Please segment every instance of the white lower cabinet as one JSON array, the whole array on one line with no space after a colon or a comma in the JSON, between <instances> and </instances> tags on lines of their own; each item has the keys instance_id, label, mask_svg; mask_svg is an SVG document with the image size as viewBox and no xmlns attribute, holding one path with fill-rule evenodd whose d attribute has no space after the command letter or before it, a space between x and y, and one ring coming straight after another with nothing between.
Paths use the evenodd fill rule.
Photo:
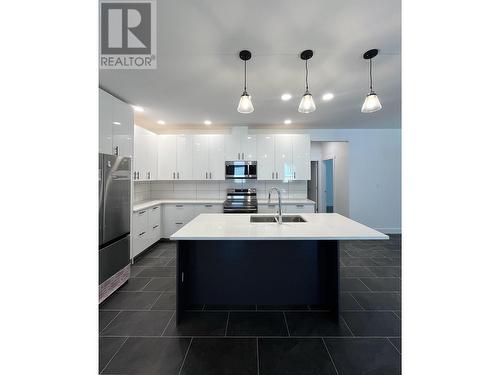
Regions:
<instances>
[{"instance_id":1,"label":"white lower cabinet","mask_svg":"<svg viewBox=\"0 0 500 375\"><path fill-rule=\"evenodd\" d=\"M134 212L133 215L132 229L133 233L133 244L131 258L135 257L150 246L157 242L161 237L161 206L160 205Z\"/></svg>"},{"instance_id":2,"label":"white lower cabinet","mask_svg":"<svg viewBox=\"0 0 500 375\"><path fill-rule=\"evenodd\" d=\"M162 212L162 232L164 238L168 238L174 233L181 228L193 218L193 205L187 204L164 204Z\"/></svg>"},{"instance_id":3,"label":"white lower cabinet","mask_svg":"<svg viewBox=\"0 0 500 375\"><path fill-rule=\"evenodd\" d=\"M177 231L200 214L205 213L223 213L223 208L222 204L206 204L164 204L162 216L163 238L168 238Z\"/></svg>"},{"instance_id":4,"label":"white lower cabinet","mask_svg":"<svg viewBox=\"0 0 500 375\"><path fill-rule=\"evenodd\" d=\"M298 204L282 203L282 213L287 214L314 213L315 209L314 204ZM279 207L278 203L273 203L269 204L258 204L258 213L263 213L274 214L278 212Z\"/></svg>"},{"instance_id":5,"label":"white lower cabinet","mask_svg":"<svg viewBox=\"0 0 500 375\"><path fill-rule=\"evenodd\" d=\"M283 213L291 214L310 213L314 213L315 211L315 205L313 204L285 204L283 208Z\"/></svg>"}]
</instances>

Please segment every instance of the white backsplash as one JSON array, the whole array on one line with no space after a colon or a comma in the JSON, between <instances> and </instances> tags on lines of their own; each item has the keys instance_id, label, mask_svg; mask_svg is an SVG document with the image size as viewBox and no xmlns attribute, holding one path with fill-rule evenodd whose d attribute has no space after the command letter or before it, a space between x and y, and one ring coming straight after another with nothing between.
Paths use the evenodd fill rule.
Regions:
<instances>
[{"instance_id":1,"label":"white backsplash","mask_svg":"<svg viewBox=\"0 0 500 375\"><path fill-rule=\"evenodd\" d=\"M292 181L288 182L270 181L255 181L241 183L226 181L159 181L135 182L134 187L135 191L134 196L134 202L137 202L152 199L226 199L226 190L229 188L256 188L257 192L258 198L265 199L271 187L276 187L281 190L283 199L307 199L307 181Z\"/></svg>"}]
</instances>

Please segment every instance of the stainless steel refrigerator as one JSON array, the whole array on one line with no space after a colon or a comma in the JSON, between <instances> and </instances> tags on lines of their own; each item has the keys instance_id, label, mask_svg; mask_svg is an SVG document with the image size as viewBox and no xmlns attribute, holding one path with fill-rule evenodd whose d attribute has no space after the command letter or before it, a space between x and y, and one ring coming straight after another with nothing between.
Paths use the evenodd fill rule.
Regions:
<instances>
[{"instance_id":1,"label":"stainless steel refrigerator","mask_svg":"<svg viewBox=\"0 0 500 375\"><path fill-rule=\"evenodd\" d=\"M131 193L131 158L99 153L99 304L130 278L130 227Z\"/></svg>"}]
</instances>

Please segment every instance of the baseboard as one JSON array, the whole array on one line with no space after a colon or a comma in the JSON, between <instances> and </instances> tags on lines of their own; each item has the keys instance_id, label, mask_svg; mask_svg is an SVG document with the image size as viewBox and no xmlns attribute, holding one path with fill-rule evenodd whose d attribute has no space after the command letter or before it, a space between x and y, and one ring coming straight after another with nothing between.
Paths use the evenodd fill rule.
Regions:
<instances>
[{"instance_id":1,"label":"baseboard","mask_svg":"<svg viewBox=\"0 0 500 375\"><path fill-rule=\"evenodd\" d=\"M401 228L373 228L376 230L381 232L385 234L401 234Z\"/></svg>"}]
</instances>

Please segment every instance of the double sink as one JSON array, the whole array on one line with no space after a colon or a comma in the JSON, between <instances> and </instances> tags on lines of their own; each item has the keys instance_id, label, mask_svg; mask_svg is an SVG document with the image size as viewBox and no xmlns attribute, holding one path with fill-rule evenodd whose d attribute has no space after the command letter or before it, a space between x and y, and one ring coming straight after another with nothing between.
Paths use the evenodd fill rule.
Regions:
<instances>
[{"instance_id":1,"label":"double sink","mask_svg":"<svg viewBox=\"0 0 500 375\"><path fill-rule=\"evenodd\" d=\"M274 223L274 222L278 223L278 216L274 215L263 215L261 216L250 216L250 222L253 223ZM294 215L283 215L282 218L282 222L285 223L293 223L306 222L306 221L302 216Z\"/></svg>"}]
</instances>

